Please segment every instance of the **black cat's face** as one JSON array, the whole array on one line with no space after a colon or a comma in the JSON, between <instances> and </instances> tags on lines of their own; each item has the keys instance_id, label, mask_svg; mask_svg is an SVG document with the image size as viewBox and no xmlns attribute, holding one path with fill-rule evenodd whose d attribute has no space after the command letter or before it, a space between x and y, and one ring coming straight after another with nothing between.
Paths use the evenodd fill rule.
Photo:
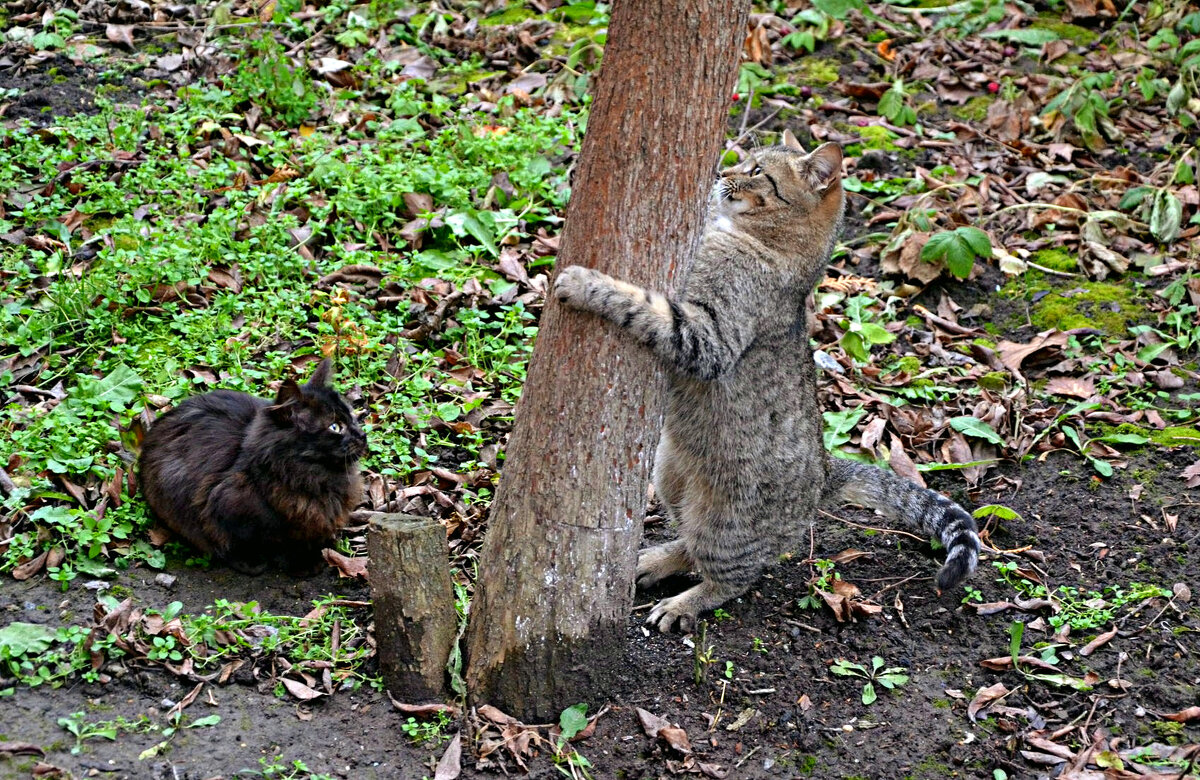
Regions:
<instances>
[{"instance_id":1,"label":"black cat's face","mask_svg":"<svg viewBox=\"0 0 1200 780\"><path fill-rule=\"evenodd\" d=\"M298 455L308 460L335 463L349 463L357 460L366 453L366 436L357 422L349 405L328 383L331 370L326 358L306 385L301 386L290 380L286 381L280 389L275 405L270 408L272 417L281 428L292 430Z\"/></svg>"}]
</instances>

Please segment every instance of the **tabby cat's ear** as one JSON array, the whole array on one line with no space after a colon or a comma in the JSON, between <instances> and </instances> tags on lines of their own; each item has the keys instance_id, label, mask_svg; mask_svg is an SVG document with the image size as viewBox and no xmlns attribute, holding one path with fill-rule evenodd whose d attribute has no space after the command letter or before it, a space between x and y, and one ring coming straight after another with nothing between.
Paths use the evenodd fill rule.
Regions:
<instances>
[{"instance_id":1,"label":"tabby cat's ear","mask_svg":"<svg viewBox=\"0 0 1200 780\"><path fill-rule=\"evenodd\" d=\"M839 145L835 143L825 143L812 152L807 159L808 169L807 173L810 185L817 191L822 192L828 189L836 182L840 180L842 172L842 152Z\"/></svg>"},{"instance_id":2,"label":"tabby cat's ear","mask_svg":"<svg viewBox=\"0 0 1200 780\"><path fill-rule=\"evenodd\" d=\"M783 146L803 152L804 150L802 146L790 129L785 129L782 134L781 141Z\"/></svg>"},{"instance_id":3,"label":"tabby cat's ear","mask_svg":"<svg viewBox=\"0 0 1200 780\"><path fill-rule=\"evenodd\" d=\"M332 376L332 363L330 358L325 358L320 363L309 379L307 384L311 387L328 387Z\"/></svg>"}]
</instances>

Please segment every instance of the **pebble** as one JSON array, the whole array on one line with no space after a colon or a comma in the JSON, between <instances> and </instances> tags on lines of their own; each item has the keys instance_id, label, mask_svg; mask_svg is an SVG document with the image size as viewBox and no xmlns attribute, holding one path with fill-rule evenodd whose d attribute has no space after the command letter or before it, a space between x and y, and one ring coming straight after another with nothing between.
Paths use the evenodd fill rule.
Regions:
<instances>
[{"instance_id":1,"label":"pebble","mask_svg":"<svg viewBox=\"0 0 1200 780\"><path fill-rule=\"evenodd\" d=\"M165 709L169 709L175 706L177 703L169 698L163 698L159 705Z\"/></svg>"},{"instance_id":2,"label":"pebble","mask_svg":"<svg viewBox=\"0 0 1200 780\"><path fill-rule=\"evenodd\" d=\"M88 590L100 592L110 588L111 584L103 580L92 580L84 583L83 587Z\"/></svg>"},{"instance_id":3,"label":"pebble","mask_svg":"<svg viewBox=\"0 0 1200 780\"><path fill-rule=\"evenodd\" d=\"M154 580L156 584L164 588L168 589L173 587L177 579L175 576L165 573L159 573Z\"/></svg>"}]
</instances>

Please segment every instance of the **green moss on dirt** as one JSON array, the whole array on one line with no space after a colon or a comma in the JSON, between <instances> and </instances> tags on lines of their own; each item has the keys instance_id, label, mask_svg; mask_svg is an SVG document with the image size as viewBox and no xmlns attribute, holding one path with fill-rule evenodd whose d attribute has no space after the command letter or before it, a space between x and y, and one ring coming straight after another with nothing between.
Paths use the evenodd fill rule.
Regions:
<instances>
[{"instance_id":1,"label":"green moss on dirt","mask_svg":"<svg viewBox=\"0 0 1200 780\"><path fill-rule=\"evenodd\" d=\"M496 26L516 24L536 16L534 12L526 8L522 5L516 5L491 16L484 18L479 21L480 26Z\"/></svg>"},{"instance_id":2,"label":"green moss on dirt","mask_svg":"<svg viewBox=\"0 0 1200 780\"><path fill-rule=\"evenodd\" d=\"M954 107L950 109L950 114L960 119L971 121L981 121L986 118L988 109L995 99L993 95L980 95L972 98L963 105Z\"/></svg>"},{"instance_id":3,"label":"green moss on dirt","mask_svg":"<svg viewBox=\"0 0 1200 780\"><path fill-rule=\"evenodd\" d=\"M1099 34L1086 28L1073 24L1062 22L1059 16L1054 13L1042 13L1030 24L1032 28L1052 31L1062 39L1070 41L1076 45L1087 46L1099 40Z\"/></svg>"},{"instance_id":4,"label":"green moss on dirt","mask_svg":"<svg viewBox=\"0 0 1200 780\"><path fill-rule=\"evenodd\" d=\"M1112 337L1124 333L1129 325L1144 321L1148 316L1144 305L1138 302L1135 289L1129 284L1117 284L1106 282L1082 282L1072 287L1055 287L1044 280L1040 275L1033 271L1009 281L1002 290L1002 294L1014 298L1023 297L1030 301L1030 321L1038 331L1051 329L1066 330L1077 328L1094 328ZM1060 258L1048 258L1055 262L1065 262Z\"/></svg>"},{"instance_id":5,"label":"green moss on dirt","mask_svg":"<svg viewBox=\"0 0 1200 780\"><path fill-rule=\"evenodd\" d=\"M1132 434L1142 436L1150 440L1144 447L1165 448L1183 446L1200 447L1200 430L1193 426L1170 426L1163 429L1145 428L1129 423L1114 426L1101 423L1090 427L1093 438L1101 436L1117 434ZM1140 476L1140 472L1134 472L1135 477L1152 484L1157 475L1152 471Z\"/></svg>"},{"instance_id":6,"label":"green moss on dirt","mask_svg":"<svg viewBox=\"0 0 1200 780\"><path fill-rule=\"evenodd\" d=\"M1066 251L1059 249L1042 249L1032 254L1030 260L1034 263L1050 269L1067 272L1075 271L1079 268L1076 258Z\"/></svg>"},{"instance_id":7,"label":"green moss on dirt","mask_svg":"<svg viewBox=\"0 0 1200 780\"><path fill-rule=\"evenodd\" d=\"M788 69L788 73L797 84L826 85L835 82L839 79L839 70L840 64L836 59L819 57L806 57L798 61L795 66Z\"/></svg>"}]
</instances>

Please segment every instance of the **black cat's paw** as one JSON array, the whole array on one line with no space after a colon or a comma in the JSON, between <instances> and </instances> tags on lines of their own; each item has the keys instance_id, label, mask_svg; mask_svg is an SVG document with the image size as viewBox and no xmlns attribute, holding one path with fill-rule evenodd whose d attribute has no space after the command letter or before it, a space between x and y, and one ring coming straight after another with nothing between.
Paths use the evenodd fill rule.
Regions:
<instances>
[{"instance_id":1,"label":"black cat's paw","mask_svg":"<svg viewBox=\"0 0 1200 780\"><path fill-rule=\"evenodd\" d=\"M224 561L228 567L242 574L250 576L258 576L264 573L268 567L267 561L230 558Z\"/></svg>"}]
</instances>

